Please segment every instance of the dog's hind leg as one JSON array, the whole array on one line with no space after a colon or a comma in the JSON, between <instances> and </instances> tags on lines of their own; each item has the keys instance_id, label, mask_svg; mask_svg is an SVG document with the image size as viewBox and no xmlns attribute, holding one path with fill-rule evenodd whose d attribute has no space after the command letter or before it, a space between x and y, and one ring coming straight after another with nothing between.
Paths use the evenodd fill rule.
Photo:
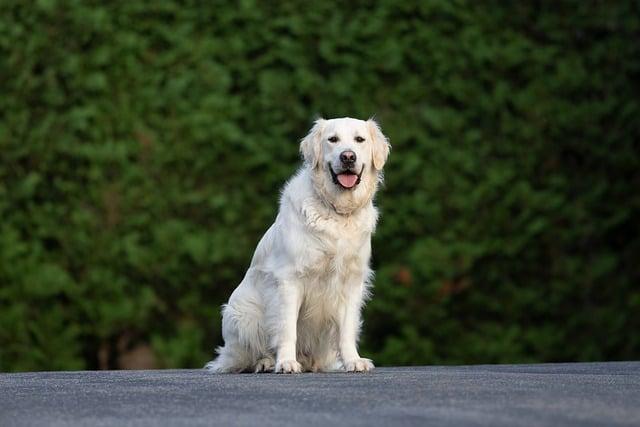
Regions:
<instances>
[{"instance_id":1,"label":"dog's hind leg","mask_svg":"<svg viewBox=\"0 0 640 427\"><path fill-rule=\"evenodd\" d=\"M255 366L254 372L256 373L265 372L273 372L275 367L275 360L273 356L267 356L258 360Z\"/></svg>"},{"instance_id":2,"label":"dog's hind leg","mask_svg":"<svg viewBox=\"0 0 640 427\"><path fill-rule=\"evenodd\" d=\"M265 343L264 334L260 326L261 310L259 304L245 294L245 298L240 298L233 302L224 306L222 313L222 330L225 343L224 347L219 347L217 351L219 355L216 359L208 363L205 367L212 372L226 373L233 372L251 372L256 370L258 361L262 361L267 353ZM262 364L261 371L268 370L268 364L266 359Z\"/></svg>"}]
</instances>

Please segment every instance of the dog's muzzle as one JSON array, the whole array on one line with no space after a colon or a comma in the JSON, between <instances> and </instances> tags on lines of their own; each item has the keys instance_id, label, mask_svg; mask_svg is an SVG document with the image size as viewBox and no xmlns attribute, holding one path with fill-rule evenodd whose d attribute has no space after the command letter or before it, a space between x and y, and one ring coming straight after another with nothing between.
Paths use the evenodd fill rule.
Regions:
<instances>
[{"instance_id":1,"label":"dog's muzzle","mask_svg":"<svg viewBox=\"0 0 640 427\"><path fill-rule=\"evenodd\" d=\"M336 173L329 163L329 170L330 170L333 182L340 187L347 190L355 188L361 181L361 179L364 169L365 165L363 163L360 173L356 173L351 169L347 169Z\"/></svg>"}]
</instances>

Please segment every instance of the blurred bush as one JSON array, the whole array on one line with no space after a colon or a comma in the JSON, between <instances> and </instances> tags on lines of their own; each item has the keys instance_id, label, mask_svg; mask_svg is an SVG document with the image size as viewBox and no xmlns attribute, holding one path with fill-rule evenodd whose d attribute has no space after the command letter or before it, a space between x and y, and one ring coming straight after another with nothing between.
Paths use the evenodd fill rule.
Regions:
<instances>
[{"instance_id":1,"label":"blurred bush","mask_svg":"<svg viewBox=\"0 0 640 427\"><path fill-rule=\"evenodd\" d=\"M375 114L394 147L378 203L384 214L374 242L375 295L365 312L363 352L381 364L464 363L639 359L640 306L640 193L640 8L637 1L486 2L460 1L301 2L94 1L4 0L0 12L0 370L130 368L133 355L144 355L146 366L201 367L221 341L219 307L242 277L256 243L276 215L278 190L299 164L297 145L315 115L368 117Z\"/></svg>"}]
</instances>

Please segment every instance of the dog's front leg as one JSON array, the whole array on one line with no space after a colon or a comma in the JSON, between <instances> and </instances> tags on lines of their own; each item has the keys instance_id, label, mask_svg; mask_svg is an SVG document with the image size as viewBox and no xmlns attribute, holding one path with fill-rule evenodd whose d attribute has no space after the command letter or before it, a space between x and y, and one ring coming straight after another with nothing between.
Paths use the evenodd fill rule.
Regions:
<instances>
[{"instance_id":1,"label":"dog's front leg","mask_svg":"<svg viewBox=\"0 0 640 427\"><path fill-rule=\"evenodd\" d=\"M297 283L287 282L282 281L278 287L278 299L279 304L277 338L277 360L275 370L276 373L299 373L302 369L301 365L296 359L297 321L302 299L301 288Z\"/></svg>"},{"instance_id":2,"label":"dog's front leg","mask_svg":"<svg viewBox=\"0 0 640 427\"><path fill-rule=\"evenodd\" d=\"M370 359L361 358L357 350L357 340L361 324L360 313L362 302L364 284L352 288L347 298L339 324L339 347L345 370L348 372L366 372L371 370L375 367Z\"/></svg>"}]
</instances>

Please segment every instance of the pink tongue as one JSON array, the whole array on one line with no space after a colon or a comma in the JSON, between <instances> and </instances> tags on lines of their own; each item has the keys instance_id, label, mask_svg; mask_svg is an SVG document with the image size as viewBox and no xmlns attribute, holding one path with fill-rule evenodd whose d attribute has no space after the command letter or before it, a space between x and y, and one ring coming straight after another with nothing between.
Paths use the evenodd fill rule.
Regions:
<instances>
[{"instance_id":1,"label":"pink tongue","mask_svg":"<svg viewBox=\"0 0 640 427\"><path fill-rule=\"evenodd\" d=\"M343 187L349 188L353 187L356 183L358 176L354 174L340 174L338 175L337 176L338 180Z\"/></svg>"}]
</instances>

